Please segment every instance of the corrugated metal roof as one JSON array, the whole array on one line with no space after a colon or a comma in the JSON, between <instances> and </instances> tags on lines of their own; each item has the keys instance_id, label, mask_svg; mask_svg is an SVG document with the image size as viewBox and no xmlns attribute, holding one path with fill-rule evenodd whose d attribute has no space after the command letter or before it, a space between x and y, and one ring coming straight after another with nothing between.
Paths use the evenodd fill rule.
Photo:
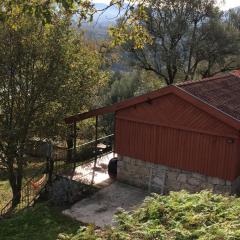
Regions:
<instances>
[{"instance_id":1,"label":"corrugated metal roof","mask_svg":"<svg viewBox=\"0 0 240 240\"><path fill-rule=\"evenodd\" d=\"M204 79L199 81L192 81L180 84L177 86L179 87L187 92L200 99L223 112L240 121L240 70L234 71L228 74L211 78Z\"/></svg>"}]
</instances>

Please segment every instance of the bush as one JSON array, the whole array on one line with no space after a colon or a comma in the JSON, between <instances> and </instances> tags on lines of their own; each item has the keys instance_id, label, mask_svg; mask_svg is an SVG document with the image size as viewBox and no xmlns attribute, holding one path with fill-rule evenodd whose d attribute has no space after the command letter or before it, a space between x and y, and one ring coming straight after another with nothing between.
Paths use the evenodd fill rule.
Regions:
<instances>
[{"instance_id":1,"label":"bush","mask_svg":"<svg viewBox=\"0 0 240 240\"><path fill-rule=\"evenodd\" d=\"M85 239L110 240L163 240L167 239L186 240L192 240L196 239L203 240L227 240L240 239L240 199L232 196L226 196L214 194L208 191L204 191L194 194L190 194L184 191L179 192L173 192L166 196L162 196L154 193L151 197L147 197L141 207L130 213L121 210L116 214L115 218L117 225L106 230L97 233L95 238L82 238L83 234L81 231L81 237L71 238L75 240ZM89 234L87 230L85 234Z\"/></svg>"}]
</instances>

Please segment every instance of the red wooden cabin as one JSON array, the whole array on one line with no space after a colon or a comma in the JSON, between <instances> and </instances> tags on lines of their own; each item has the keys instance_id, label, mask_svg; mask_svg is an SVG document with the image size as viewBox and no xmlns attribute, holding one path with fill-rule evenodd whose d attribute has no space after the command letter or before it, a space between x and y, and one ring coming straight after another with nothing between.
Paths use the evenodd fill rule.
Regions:
<instances>
[{"instance_id":1,"label":"red wooden cabin","mask_svg":"<svg viewBox=\"0 0 240 240\"><path fill-rule=\"evenodd\" d=\"M240 71L233 71L233 72L219 76L198 81L187 82L179 85L165 87L156 91L140 96L106 107L73 116L66 119L67 124L71 124L84 119L115 111L115 152L120 156L122 161L128 162L125 168L135 168L133 162L139 161L145 163L144 168L147 169L155 168L159 165L165 169L163 180L160 184L165 184L171 178L169 172L180 170L176 176L176 184L178 184L178 175L183 173L187 174L194 173L197 178L205 177L207 179L200 181L205 183L213 182L213 186L221 184L231 191L234 183L235 189L238 188L238 178L240 175ZM152 181L151 170L144 174L144 181ZM129 172L120 178L135 178ZM220 183L220 181L214 185L214 178L225 181ZM137 186L143 183L136 184L138 178L133 181ZM208 182L207 177L212 177ZM138 174L132 170L132 174ZM168 190L174 189L169 186ZM119 165L122 167L124 163ZM187 177L186 181L190 181Z\"/></svg>"}]
</instances>

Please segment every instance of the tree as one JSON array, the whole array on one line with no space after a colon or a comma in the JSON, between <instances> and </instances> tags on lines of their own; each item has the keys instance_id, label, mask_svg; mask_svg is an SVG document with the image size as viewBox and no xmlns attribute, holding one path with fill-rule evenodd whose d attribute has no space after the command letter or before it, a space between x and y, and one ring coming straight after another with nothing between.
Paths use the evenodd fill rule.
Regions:
<instances>
[{"instance_id":1,"label":"tree","mask_svg":"<svg viewBox=\"0 0 240 240\"><path fill-rule=\"evenodd\" d=\"M50 24L44 23L36 17L31 17L27 14L22 14L22 16L17 15L13 15L6 21L0 23L0 106L2 117L0 123L0 160L6 168L13 195L13 208L19 203L21 196L21 192L23 173L25 162L24 154L26 145L31 137L41 135L44 131L45 137L48 130L50 132L48 136L52 134L57 134L56 131L50 131L52 123L55 130L63 121L63 114L76 111L77 107L82 108L87 107L87 103L97 86L93 86L104 81L104 74L100 73L99 68L101 61L97 56L97 52L89 47L83 47L82 39L79 34L70 28L69 18L59 13ZM17 21L17 25L12 23ZM63 111L60 115L59 111Z\"/></svg>"},{"instance_id":2,"label":"tree","mask_svg":"<svg viewBox=\"0 0 240 240\"><path fill-rule=\"evenodd\" d=\"M14 14L16 17L20 17L24 14L30 17L37 18L42 21L43 24L50 23L55 20L57 12L71 17L74 13L78 18L80 24L82 20L85 20L92 17L92 16L96 11L92 2L88 0L49 0L45 1L31 0L0 0L0 22L7 22L12 25L16 27L17 23L12 17Z\"/></svg>"},{"instance_id":3,"label":"tree","mask_svg":"<svg viewBox=\"0 0 240 240\"><path fill-rule=\"evenodd\" d=\"M13 207L18 204L21 196L20 194L22 183L24 162L23 158L25 145L34 119L38 117L38 113L46 106L46 104L54 99L56 95L54 89L60 85L61 79L60 74L61 70L61 46L60 41L56 42L56 36L59 40L63 38L60 28L62 27L58 25L56 29L51 26L42 26L32 19L26 18L22 18L18 23L17 29L12 28L8 23L1 24L0 29L0 49L1 54L0 61L0 89L1 109L3 117L1 123L1 140L0 144L1 150L1 160L7 168L8 176L13 195Z\"/></svg>"},{"instance_id":4,"label":"tree","mask_svg":"<svg viewBox=\"0 0 240 240\"><path fill-rule=\"evenodd\" d=\"M203 36L205 36L204 40L201 45L198 46L195 57L193 58L198 59L198 64L196 64L196 70L192 73L199 73L203 77L207 77L215 75L219 73L236 69L240 67L239 60L240 53L239 48L240 31L232 25L230 25L224 15L222 15L210 20L206 25L205 23L202 29Z\"/></svg>"},{"instance_id":5,"label":"tree","mask_svg":"<svg viewBox=\"0 0 240 240\"><path fill-rule=\"evenodd\" d=\"M143 70L142 70L135 69L130 72L124 72L118 71L113 74L109 83L105 88L102 89L103 93L102 93L105 97L104 101L104 105L108 105L116 103L130 98L135 96L144 94L151 91L158 89L163 85L163 81L161 82L158 77L158 76L154 74L155 73L150 74Z\"/></svg>"},{"instance_id":6,"label":"tree","mask_svg":"<svg viewBox=\"0 0 240 240\"><path fill-rule=\"evenodd\" d=\"M225 71L232 68L233 56L237 55L236 49L238 48L238 34L226 24L226 20L223 15L215 5L215 0L190 0L173 0L169 1L163 0L149 0L144 3L122 18L117 27L110 29L116 45L122 45L124 49L131 53L137 65L146 70L154 72L164 79L167 85L172 84L180 79L194 79L198 73L203 74L203 76L210 76L216 72ZM130 22L129 26L125 25ZM215 36L222 36L220 38Z\"/></svg>"},{"instance_id":7,"label":"tree","mask_svg":"<svg viewBox=\"0 0 240 240\"><path fill-rule=\"evenodd\" d=\"M226 15L227 15L226 17L229 24L233 27L239 30L240 30L240 8L235 8L237 9L230 9Z\"/></svg>"},{"instance_id":8,"label":"tree","mask_svg":"<svg viewBox=\"0 0 240 240\"><path fill-rule=\"evenodd\" d=\"M59 140L64 141L66 138L67 126L64 121L65 117L81 112L86 111L98 105L99 101L99 92L105 85L108 81L109 75L107 71L102 70L102 66L105 61L104 57L99 53L96 45L85 39L82 33L74 30L71 30L65 40L64 47L66 53L64 57L67 64L65 64L65 75L58 92L58 97L53 101L48 104L48 109L41 113L41 115L35 123L35 136L37 133L39 137L46 138L50 138L54 140ZM52 126L50 130L48 126Z\"/></svg>"}]
</instances>

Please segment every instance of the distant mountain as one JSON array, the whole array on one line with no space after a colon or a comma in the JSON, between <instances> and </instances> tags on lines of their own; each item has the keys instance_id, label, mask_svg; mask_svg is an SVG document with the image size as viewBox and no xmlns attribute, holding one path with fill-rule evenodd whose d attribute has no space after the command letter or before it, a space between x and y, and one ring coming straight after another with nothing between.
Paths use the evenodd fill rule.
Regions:
<instances>
[{"instance_id":1,"label":"distant mountain","mask_svg":"<svg viewBox=\"0 0 240 240\"><path fill-rule=\"evenodd\" d=\"M102 3L96 3L95 6L96 8L99 12L94 15L94 17L93 21L98 23L99 24L107 26L112 25L110 24L114 25L119 17L119 11L117 7L116 6L112 6L108 8L108 9L103 12L100 11L104 9L109 5Z\"/></svg>"},{"instance_id":2,"label":"distant mountain","mask_svg":"<svg viewBox=\"0 0 240 240\"><path fill-rule=\"evenodd\" d=\"M240 5L234 8L233 9L238 11L239 9L240 11Z\"/></svg>"},{"instance_id":3,"label":"distant mountain","mask_svg":"<svg viewBox=\"0 0 240 240\"><path fill-rule=\"evenodd\" d=\"M108 28L116 24L117 20L121 15L123 13L119 14L118 8L116 6L112 6L108 8L107 9L108 5L104 3L96 3L95 6L98 11L98 12L94 14L93 19L94 20L90 23L86 22L82 24L82 29L85 30L87 35L93 39L102 40L107 38L108 36ZM73 22L75 21L76 23L76 18L73 18ZM106 9L105 11L100 11L103 10Z\"/></svg>"}]
</instances>

